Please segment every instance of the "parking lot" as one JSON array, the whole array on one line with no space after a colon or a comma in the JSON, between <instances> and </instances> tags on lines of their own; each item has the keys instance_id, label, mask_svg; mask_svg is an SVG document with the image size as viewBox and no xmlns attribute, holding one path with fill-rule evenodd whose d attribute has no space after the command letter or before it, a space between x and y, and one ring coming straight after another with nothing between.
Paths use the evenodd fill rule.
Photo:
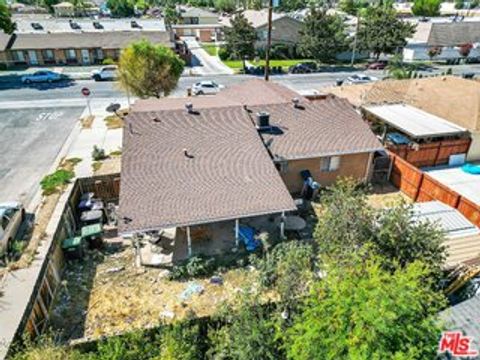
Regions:
<instances>
[{"instance_id":1,"label":"parking lot","mask_svg":"<svg viewBox=\"0 0 480 360\"><path fill-rule=\"evenodd\" d=\"M0 201L21 200L26 206L30 202L39 186L39 182L45 173L48 172L61 148L83 110L83 107L51 107L43 108L0 109Z\"/></svg>"}]
</instances>

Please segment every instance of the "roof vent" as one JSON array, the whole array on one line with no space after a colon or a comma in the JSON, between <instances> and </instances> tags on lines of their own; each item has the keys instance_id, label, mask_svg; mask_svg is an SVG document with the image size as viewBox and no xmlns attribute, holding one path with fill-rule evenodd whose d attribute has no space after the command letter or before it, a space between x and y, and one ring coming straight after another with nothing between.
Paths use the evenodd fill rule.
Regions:
<instances>
[{"instance_id":1,"label":"roof vent","mask_svg":"<svg viewBox=\"0 0 480 360\"><path fill-rule=\"evenodd\" d=\"M186 102L185 107L187 111L187 113L192 114L193 112L193 104L191 103L187 103Z\"/></svg>"},{"instance_id":2,"label":"roof vent","mask_svg":"<svg viewBox=\"0 0 480 360\"><path fill-rule=\"evenodd\" d=\"M298 108L299 106L300 101L299 98L296 97L292 99L292 101L294 108Z\"/></svg>"},{"instance_id":3,"label":"roof vent","mask_svg":"<svg viewBox=\"0 0 480 360\"><path fill-rule=\"evenodd\" d=\"M270 126L269 119L270 121L270 114L267 112L261 111L263 112L258 112L256 115L256 126L258 129L262 129L269 128Z\"/></svg>"},{"instance_id":4,"label":"roof vent","mask_svg":"<svg viewBox=\"0 0 480 360\"><path fill-rule=\"evenodd\" d=\"M187 149L185 147L183 150L184 156L190 159L194 158L194 156L190 154L189 153Z\"/></svg>"},{"instance_id":5,"label":"roof vent","mask_svg":"<svg viewBox=\"0 0 480 360\"><path fill-rule=\"evenodd\" d=\"M76 22L70 19L69 22L71 28L76 30L80 30L81 28L81 26Z\"/></svg>"},{"instance_id":6,"label":"roof vent","mask_svg":"<svg viewBox=\"0 0 480 360\"><path fill-rule=\"evenodd\" d=\"M93 27L96 29L104 29L104 26L98 21L93 21Z\"/></svg>"},{"instance_id":7,"label":"roof vent","mask_svg":"<svg viewBox=\"0 0 480 360\"><path fill-rule=\"evenodd\" d=\"M35 30L43 30L43 26L39 23L37 22L33 22L35 23L31 23L32 28Z\"/></svg>"},{"instance_id":8,"label":"roof vent","mask_svg":"<svg viewBox=\"0 0 480 360\"><path fill-rule=\"evenodd\" d=\"M133 28L137 28L141 29L143 27L134 20L132 20L131 23L131 27Z\"/></svg>"},{"instance_id":9,"label":"roof vent","mask_svg":"<svg viewBox=\"0 0 480 360\"><path fill-rule=\"evenodd\" d=\"M158 123L162 121L157 117L156 116L152 118L152 121L156 123Z\"/></svg>"}]
</instances>

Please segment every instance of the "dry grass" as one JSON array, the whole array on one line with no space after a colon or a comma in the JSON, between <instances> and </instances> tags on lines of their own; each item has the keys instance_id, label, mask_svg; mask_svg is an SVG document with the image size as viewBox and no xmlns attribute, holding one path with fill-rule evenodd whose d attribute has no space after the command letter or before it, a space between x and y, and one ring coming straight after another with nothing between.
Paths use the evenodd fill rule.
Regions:
<instances>
[{"instance_id":1,"label":"dry grass","mask_svg":"<svg viewBox=\"0 0 480 360\"><path fill-rule=\"evenodd\" d=\"M80 119L81 124L83 129L90 129L95 118L95 116L91 115L89 115L85 117Z\"/></svg>"},{"instance_id":2,"label":"dry grass","mask_svg":"<svg viewBox=\"0 0 480 360\"><path fill-rule=\"evenodd\" d=\"M252 283L250 272L243 269L231 270L222 274L224 285L211 284L207 278L194 281L204 287L203 293L194 295L189 299L182 301L180 295L188 285L188 282L170 281L165 276L165 270L153 268L138 268L134 266L135 255L129 242L116 238L109 241L104 257L98 251L91 252L83 262L68 265L65 278L66 285L58 297L59 301L53 312L52 323L55 330L64 330L67 339L86 337L97 338L103 335L110 335L138 329L151 327L172 319L163 317L162 313L169 312L174 313L174 319L179 319L193 313L198 316L211 315L225 302L233 301L246 285ZM115 268L123 270L111 272Z\"/></svg>"},{"instance_id":3,"label":"dry grass","mask_svg":"<svg viewBox=\"0 0 480 360\"><path fill-rule=\"evenodd\" d=\"M92 164L92 170L95 175L102 167L103 165L103 162L101 161L94 161Z\"/></svg>"},{"instance_id":4,"label":"dry grass","mask_svg":"<svg viewBox=\"0 0 480 360\"><path fill-rule=\"evenodd\" d=\"M95 175L100 175L115 174L120 173L121 169L121 157L119 156L116 156L109 158L101 162L101 166L95 171Z\"/></svg>"},{"instance_id":5,"label":"dry grass","mask_svg":"<svg viewBox=\"0 0 480 360\"><path fill-rule=\"evenodd\" d=\"M105 117L105 119L104 120L108 129L115 129L122 128L124 124L124 123L123 119L116 115L112 115Z\"/></svg>"},{"instance_id":6,"label":"dry grass","mask_svg":"<svg viewBox=\"0 0 480 360\"><path fill-rule=\"evenodd\" d=\"M408 197L397 188L389 183L384 185L374 185L372 193L368 197L367 203L374 208L379 209L392 206L398 204L403 201L409 203L412 201Z\"/></svg>"}]
</instances>

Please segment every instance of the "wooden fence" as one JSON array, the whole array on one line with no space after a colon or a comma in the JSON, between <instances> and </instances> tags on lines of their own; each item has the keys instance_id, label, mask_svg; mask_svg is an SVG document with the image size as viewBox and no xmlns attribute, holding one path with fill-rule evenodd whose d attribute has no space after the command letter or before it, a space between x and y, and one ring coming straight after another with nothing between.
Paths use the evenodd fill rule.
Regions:
<instances>
[{"instance_id":1,"label":"wooden fence","mask_svg":"<svg viewBox=\"0 0 480 360\"><path fill-rule=\"evenodd\" d=\"M475 225L480 227L480 206L473 203L447 186L441 183L400 157L400 156L390 152L389 154L391 158L392 164L391 180L393 184L414 201L423 202L436 200L444 203L456 209L460 212Z\"/></svg>"},{"instance_id":2,"label":"wooden fence","mask_svg":"<svg viewBox=\"0 0 480 360\"><path fill-rule=\"evenodd\" d=\"M414 148L409 145L388 145L388 150L404 159L409 163L417 167L433 166L447 164L451 155L467 153L471 143L471 139L459 139L440 141L424 144L419 144L417 148Z\"/></svg>"}]
</instances>

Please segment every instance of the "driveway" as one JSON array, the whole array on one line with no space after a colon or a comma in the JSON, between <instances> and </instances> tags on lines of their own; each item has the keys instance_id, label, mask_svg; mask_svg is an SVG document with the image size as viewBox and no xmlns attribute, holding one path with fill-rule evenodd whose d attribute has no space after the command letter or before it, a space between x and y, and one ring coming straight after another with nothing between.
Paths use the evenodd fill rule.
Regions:
<instances>
[{"instance_id":1,"label":"driveway","mask_svg":"<svg viewBox=\"0 0 480 360\"><path fill-rule=\"evenodd\" d=\"M0 130L0 201L21 200L26 206L32 200L39 185L39 181L50 169L64 142L70 133L83 110L83 107L59 107L39 108L1 109Z\"/></svg>"},{"instance_id":2,"label":"driveway","mask_svg":"<svg viewBox=\"0 0 480 360\"><path fill-rule=\"evenodd\" d=\"M207 53L196 40L194 37L182 37L191 53L192 53L192 70L193 74L198 75L219 75L224 74L226 75L235 73L234 71L223 63L218 57L212 56Z\"/></svg>"}]
</instances>

